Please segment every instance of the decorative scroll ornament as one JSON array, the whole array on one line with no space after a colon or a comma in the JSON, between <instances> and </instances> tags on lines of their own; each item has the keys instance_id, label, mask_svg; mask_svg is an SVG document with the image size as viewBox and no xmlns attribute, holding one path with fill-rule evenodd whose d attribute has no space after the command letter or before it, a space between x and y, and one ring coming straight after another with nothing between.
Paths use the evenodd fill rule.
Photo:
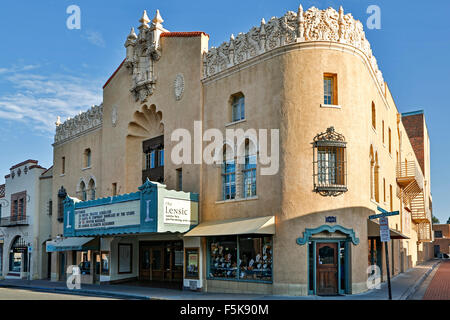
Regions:
<instances>
[{"instance_id":1,"label":"decorative scroll ornament","mask_svg":"<svg viewBox=\"0 0 450 320\"><path fill-rule=\"evenodd\" d=\"M147 25L150 21L145 10L140 20L141 24L139 27L139 35L137 35L132 27L125 44L127 55L124 65L128 68L132 77L132 86L130 90L135 96L136 101L145 102L150 95L152 95L157 80L154 74L154 62L159 60L161 56L160 44L159 41L161 33L168 32L161 24L164 20L162 19L158 9L154 18L151 22L151 26Z\"/></svg>"},{"instance_id":2,"label":"decorative scroll ornament","mask_svg":"<svg viewBox=\"0 0 450 320\"><path fill-rule=\"evenodd\" d=\"M334 127L329 127L326 131L315 136L313 144L314 147L322 146L337 147L346 147L345 137L341 134L336 132Z\"/></svg>"},{"instance_id":3,"label":"decorative scroll ornament","mask_svg":"<svg viewBox=\"0 0 450 320\"><path fill-rule=\"evenodd\" d=\"M299 42L327 41L351 45L364 53L371 65L378 83L383 93L385 89L383 77L364 32L362 23L354 19L351 14L345 14L341 6L339 12L332 8L322 10L312 7L305 12L300 4L297 13L289 11L281 18L272 17L267 23L263 18L259 27L254 27L247 33L239 33L236 38L232 36L229 42L225 42L218 47L212 47L209 52L204 54L204 78L209 77L243 62L276 48Z\"/></svg>"},{"instance_id":4,"label":"decorative scroll ornament","mask_svg":"<svg viewBox=\"0 0 450 320\"><path fill-rule=\"evenodd\" d=\"M103 103L99 106L94 106L87 111L78 115L73 118L67 118L69 119L62 124L59 116L56 124L56 132L55 136L54 143L60 143L94 128L101 127L102 123L103 111Z\"/></svg>"}]
</instances>

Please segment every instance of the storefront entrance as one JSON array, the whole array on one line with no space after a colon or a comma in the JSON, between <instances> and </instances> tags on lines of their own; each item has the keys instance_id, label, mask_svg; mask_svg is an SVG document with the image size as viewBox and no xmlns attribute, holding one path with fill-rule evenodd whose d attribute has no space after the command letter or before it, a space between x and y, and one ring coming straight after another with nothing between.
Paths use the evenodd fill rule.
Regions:
<instances>
[{"instance_id":1,"label":"storefront entrance","mask_svg":"<svg viewBox=\"0 0 450 320\"><path fill-rule=\"evenodd\" d=\"M139 281L144 284L172 288L182 288L183 274L183 243L180 241L166 241L162 242L140 242L139 251Z\"/></svg>"},{"instance_id":2,"label":"storefront entrance","mask_svg":"<svg viewBox=\"0 0 450 320\"><path fill-rule=\"evenodd\" d=\"M338 243L316 243L317 260L316 265L317 265L316 272L317 272L316 279L317 283L316 286L318 295L336 295L338 292L338 264L337 259Z\"/></svg>"},{"instance_id":3,"label":"storefront entrance","mask_svg":"<svg viewBox=\"0 0 450 320\"><path fill-rule=\"evenodd\" d=\"M10 252L9 257L9 271L8 275L13 276L21 276L21 272L25 273L28 272L28 248L26 243L22 237L17 236L13 242Z\"/></svg>"}]
</instances>

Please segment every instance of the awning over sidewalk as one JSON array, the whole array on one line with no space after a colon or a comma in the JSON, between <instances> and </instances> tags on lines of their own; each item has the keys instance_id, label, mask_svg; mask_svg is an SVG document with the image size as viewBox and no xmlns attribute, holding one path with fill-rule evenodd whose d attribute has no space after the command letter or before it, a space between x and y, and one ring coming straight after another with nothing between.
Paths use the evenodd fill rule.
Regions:
<instances>
[{"instance_id":1,"label":"awning over sidewalk","mask_svg":"<svg viewBox=\"0 0 450 320\"><path fill-rule=\"evenodd\" d=\"M71 237L69 238L57 239L51 240L46 242L46 252L72 251L87 250L94 249L98 249L98 243L97 245L94 237Z\"/></svg>"},{"instance_id":2,"label":"awning over sidewalk","mask_svg":"<svg viewBox=\"0 0 450 320\"><path fill-rule=\"evenodd\" d=\"M380 225L377 223L371 220L368 220L368 237L380 237ZM403 234L399 232L392 229L390 229L390 235L391 239L410 239L410 238Z\"/></svg>"},{"instance_id":3,"label":"awning over sidewalk","mask_svg":"<svg viewBox=\"0 0 450 320\"><path fill-rule=\"evenodd\" d=\"M244 218L228 220L205 222L200 224L184 235L187 236L211 236L228 235L251 234L275 234L275 216L267 216L269 217L249 218Z\"/></svg>"}]
</instances>

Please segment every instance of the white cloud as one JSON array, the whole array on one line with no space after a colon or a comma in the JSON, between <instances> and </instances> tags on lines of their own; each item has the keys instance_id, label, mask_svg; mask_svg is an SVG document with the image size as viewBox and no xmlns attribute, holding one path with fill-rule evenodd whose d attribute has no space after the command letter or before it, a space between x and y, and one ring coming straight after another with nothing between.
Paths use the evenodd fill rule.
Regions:
<instances>
[{"instance_id":1,"label":"white cloud","mask_svg":"<svg viewBox=\"0 0 450 320\"><path fill-rule=\"evenodd\" d=\"M86 31L86 35L84 37L91 43L97 46L101 47L105 47L105 42L101 33L96 31Z\"/></svg>"},{"instance_id":2,"label":"white cloud","mask_svg":"<svg viewBox=\"0 0 450 320\"><path fill-rule=\"evenodd\" d=\"M10 74L4 77L4 81L9 83L14 92L0 95L0 119L17 122L29 128L46 134L53 135L55 131L55 123L57 116L61 116L62 122L68 117L73 117L81 111L85 111L91 106L95 104L100 104L102 100L101 81L68 75L63 75L55 74L46 76L37 74L31 74L23 71Z\"/></svg>"}]
</instances>

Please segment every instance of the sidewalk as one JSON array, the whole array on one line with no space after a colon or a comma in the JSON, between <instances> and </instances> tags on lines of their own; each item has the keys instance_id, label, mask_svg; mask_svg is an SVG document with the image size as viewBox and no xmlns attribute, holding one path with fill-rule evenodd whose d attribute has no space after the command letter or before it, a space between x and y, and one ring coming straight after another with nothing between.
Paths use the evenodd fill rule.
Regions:
<instances>
[{"instance_id":1,"label":"sidewalk","mask_svg":"<svg viewBox=\"0 0 450 320\"><path fill-rule=\"evenodd\" d=\"M422 299L425 300L450 300L450 261L444 260L437 269L433 278L429 282L429 286L427 287Z\"/></svg>"},{"instance_id":2,"label":"sidewalk","mask_svg":"<svg viewBox=\"0 0 450 320\"><path fill-rule=\"evenodd\" d=\"M310 296L302 297L249 294L205 293L186 290L179 290L147 287L126 285L94 285L82 284L80 290L71 290L67 288L65 282L53 282L46 280L0 280L0 287L27 289L36 291L104 297L123 299L184 300L388 300L388 295L387 282L381 283L381 290L374 289L365 293L350 295L328 297ZM431 260L409 270L405 273L400 274L391 279L391 283L393 300L405 300L412 296L429 274L440 262L440 260Z\"/></svg>"}]
</instances>

